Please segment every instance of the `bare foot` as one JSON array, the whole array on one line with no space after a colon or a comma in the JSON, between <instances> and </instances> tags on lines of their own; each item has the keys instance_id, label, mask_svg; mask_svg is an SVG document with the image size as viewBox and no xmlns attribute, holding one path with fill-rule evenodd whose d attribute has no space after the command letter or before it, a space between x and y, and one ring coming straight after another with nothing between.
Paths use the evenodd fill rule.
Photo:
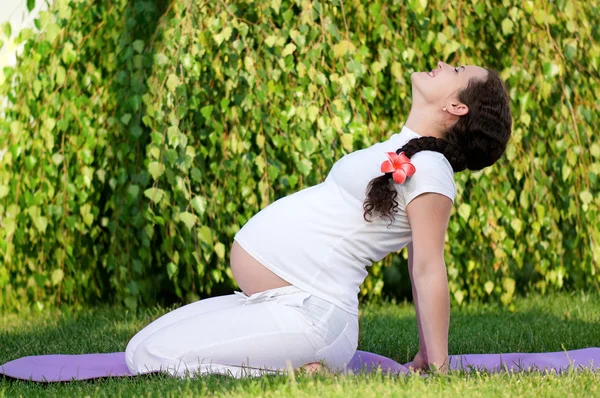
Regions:
<instances>
[{"instance_id":1,"label":"bare foot","mask_svg":"<svg viewBox=\"0 0 600 398\"><path fill-rule=\"evenodd\" d=\"M323 367L320 362L314 362L305 365L299 368L305 370L307 374L312 375L321 371Z\"/></svg>"}]
</instances>

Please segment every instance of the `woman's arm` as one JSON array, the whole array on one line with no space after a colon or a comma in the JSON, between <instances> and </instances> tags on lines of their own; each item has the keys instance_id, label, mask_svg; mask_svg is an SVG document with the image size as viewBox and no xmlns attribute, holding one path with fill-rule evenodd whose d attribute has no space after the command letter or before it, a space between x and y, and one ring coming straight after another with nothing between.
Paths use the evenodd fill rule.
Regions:
<instances>
[{"instance_id":1,"label":"woman's arm","mask_svg":"<svg viewBox=\"0 0 600 398\"><path fill-rule=\"evenodd\" d=\"M411 281L412 291L418 327L419 345L419 349L417 354L415 358L417 361L413 360L413 364L417 368L422 368L421 364L425 361L427 357L427 353L422 331L422 327L419 314L418 298L418 294L415 288L413 276L413 250L412 241L407 245L408 257L408 266L409 274Z\"/></svg>"},{"instance_id":2,"label":"woman's arm","mask_svg":"<svg viewBox=\"0 0 600 398\"><path fill-rule=\"evenodd\" d=\"M410 269L420 333L420 350L425 350L420 352L425 358L425 362L443 371L447 370L449 316L450 308L447 276L444 258L444 249L445 237L452 206L452 201L446 196L435 193L425 193L412 200L407 207L407 214L412 232L412 259Z\"/></svg>"}]
</instances>

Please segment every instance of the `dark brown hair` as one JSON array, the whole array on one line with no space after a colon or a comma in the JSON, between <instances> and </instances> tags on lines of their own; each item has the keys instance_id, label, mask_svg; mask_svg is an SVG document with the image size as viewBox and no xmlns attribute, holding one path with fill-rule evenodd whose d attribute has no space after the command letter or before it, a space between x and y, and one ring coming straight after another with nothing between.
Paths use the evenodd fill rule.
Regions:
<instances>
[{"instance_id":1,"label":"dark brown hair","mask_svg":"<svg viewBox=\"0 0 600 398\"><path fill-rule=\"evenodd\" d=\"M477 171L494 164L504 153L511 134L512 120L508 91L504 83L496 71L487 69L488 73L486 80L471 78L467 86L459 91L458 96L459 100L468 106L469 112L458 119L445 134L445 139L429 136L423 136L409 140L404 146L395 151L398 155L402 152L409 158L418 152L428 150L442 153L450 163L455 173L466 169ZM363 205L364 211L363 217L367 222L367 215L372 216L374 212L382 217L389 218L391 223L398 203L395 199L398 193L393 184L392 173L387 173L371 180L367 187L367 196Z\"/></svg>"}]
</instances>

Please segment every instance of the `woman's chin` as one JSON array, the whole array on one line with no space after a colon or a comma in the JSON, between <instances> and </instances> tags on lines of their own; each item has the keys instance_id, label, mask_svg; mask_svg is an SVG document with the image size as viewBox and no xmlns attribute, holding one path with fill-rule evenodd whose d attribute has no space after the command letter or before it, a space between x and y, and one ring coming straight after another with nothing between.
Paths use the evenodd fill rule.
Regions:
<instances>
[{"instance_id":1,"label":"woman's chin","mask_svg":"<svg viewBox=\"0 0 600 398\"><path fill-rule=\"evenodd\" d=\"M432 79L424 72L415 72L411 74L411 78L412 88L420 87L423 85L425 85L430 82L424 79Z\"/></svg>"}]
</instances>

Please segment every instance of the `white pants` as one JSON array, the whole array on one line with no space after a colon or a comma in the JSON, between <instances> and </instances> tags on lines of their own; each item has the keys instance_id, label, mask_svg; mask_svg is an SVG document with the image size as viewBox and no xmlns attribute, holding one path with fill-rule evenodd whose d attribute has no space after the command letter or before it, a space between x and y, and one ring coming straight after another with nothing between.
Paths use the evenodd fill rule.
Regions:
<instances>
[{"instance_id":1,"label":"white pants","mask_svg":"<svg viewBox=\"0 0 600 398\"><path fill-rule=\"evenodd\" d=\"M346 372L346 366L355 353L358 343L358 320L356 315L351 314L331 303L293 286L286 286L281 288L271 289L248 296L241 292L200 300L177 309L157 319L136 334L127 345L126 352L127 367L135 374L164 371L174 376L180 376L213 373L226 374L237 378L285 372L289 364L295 369L309 363L322 361L330 371Z\"/></svg>"}]
</instances>

